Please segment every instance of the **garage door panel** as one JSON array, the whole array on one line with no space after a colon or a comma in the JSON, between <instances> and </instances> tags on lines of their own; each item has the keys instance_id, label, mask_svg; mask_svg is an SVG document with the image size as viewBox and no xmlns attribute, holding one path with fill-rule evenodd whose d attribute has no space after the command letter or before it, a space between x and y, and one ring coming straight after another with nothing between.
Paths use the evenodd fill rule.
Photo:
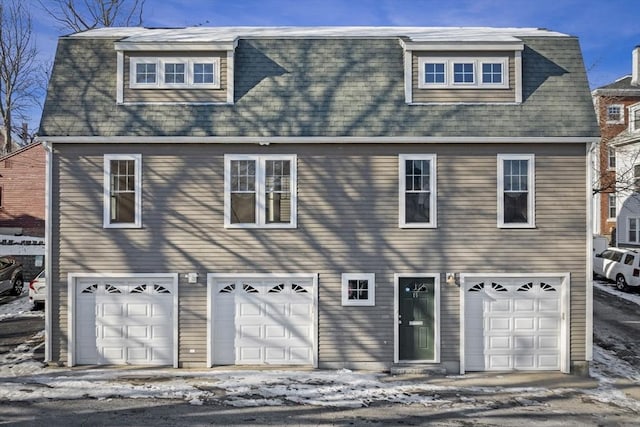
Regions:
<instances>
[{"instance_id":1,"label":"garage door panel","mask_svg":"<svg viewBox=\"0 0 640 427\"><path fill-rule=\"evenodd\" d=\"M239 364L262 364L262 347L257 346L253 347L244 346L240 348L240 359L236 362Z\"/></svg>"},{"instance_id":2,"label":"garage door panel","mask_svg":"<svg viewBox=\"0 0 640 427\"><path fill-rule=\"evenodd\" d=\"M513 339L513 348L517 350L532 350L536 348L536 336L514 336Z\"/></svg>"},{"instance_id":3,"label":"garage door panel","mask_svg":"<svg viewBox=\"0 0 640 427\"><path fill-rule=\"evenodd\" d=\"M262 325L257 324L255 325L241 325L239 329L239 339L245 339L262 338Z\"/></svg>"},{"instance_id":4,"label":"garage door panel","mask_svg":"<svg viewBox=\"0 0 640 427\"><path fill-rule=\"evenodd\" d=\"M489 348L493 350L508 349L511 347L511 337L509 336L504 336L500 337L496 336L491 336L493 337L489 337Z\"/></svg>"},{"instance_id":5,"label":"garage door panel","mask_svg":"<svg viewBox=\"0 0 640 427\"><path fill-rule=\"evenodd\" d=\"M519 299L514 301L514 310L519 313L524 312L531 312L535 311L535 300L531 299Z\"/></svg>"},{"instance_id":6,"label":"garage door panel","mask_svg":"<svg viewBox=\"0 0 640 427\"><path fill-rule=\"evenodd\" d=\"M151 308L149 303L132 303L128 304L125 304L126 308L127 315L129 318L142 317L146 318L150 317L151 312L150 308Z\"/></svg>"},{"instance_id":7,"label":"garage door panel","mask_svg":"<svg viewBox=\"0 0 640 427\"><path fill-rule=\"evenodd\" d=\"M255 317L262 317L262 307L259 305L251 303L244 303L240 302L238 306L238 315L244 318Z\"/></svg>"},{"instance_id":8,"label":"garage door panel","mask_svg":"<svg viewBox=\"0 0 640 427\"><path fill-rule=\"evenodd\" d=\"M560 299L538 299L538 312L543 313L549 312L552 313L556 313L560 312Z\"/></svg>"},{"instance_id":9,"label":"garage door panel","mask_svg":"<svg viewBox=\"0 0 640 427\"><path fill-rule=\"evenodd\" d=\"M119 318L123 316L123 307L121 303L110 303L97 301L99 312L102 317L115 316L113 317Z\"/></svg>"},{"instance_id":10,"label":"garage door panel","mask_svg":"<svg viewBox=\"0 0 640 427\"><path fill-rule=\"evenodd\" d=\"M282 339L286 338L289 334L286 328L282 325L267 325L265 328L265 333L264 335L266 340L273 339L278 339L278 338Z\"/></svg>"},{"instance_id":11,"label":"garage door panel","mask_svg":"<svg viewBox=\"0 0 640 427\"><path fill-rule=\"evenodd\" d=\"M511 331L511 318L505 317L502 318L498 317L492 317L488 319L489 328L492 332L507 331Z\"/></svg>"},{"instance_id":12,"label":"garage door panel","mask_svg":"<svg viewBox=\"0 0 640 427\"><path fill-rule=\"evenodd\" d=\"M515 355L514 360L514 369L527 370L533 370L536 366L536 358L532 355L525 355L519 354L521 355Z\"/></svg>"},{"instance_id":13,"label":"garage door panel","mask_svg":"<svg viewBox=\"0 0 640 427\"><path fill-rule=\"evenodd\" d=\"M538 320L538 329L541 331L554 331L559 330L560 324L560 319L555 317L554 318L544 317L540 317Z\"/></svg>"},{"instance_id":14,"label":"garage door panel","mask_svg":"<svg viewBox=\"0 0 640 427\"><path fill-rule=\"evenodd\" d=\"M125 337L124 328L118 325L102 325L97 327L98 332L98 336L100 336L104 339L110 339L114 338L121 339Z\"/></svg>"},{"instance_id":15,"label":"garage door panel","mask_svg":"<svg viewBox=\"0 0 640 427\"><path fill-rule=\"evenodd\" d=\"M532 331L535 329L536 319L529 317L515 317L514 320L514 332L528 331Z\"/></svg>"},{"instance_id":16,"label":"garage door panel","mask_svg":"<svg viewBox=\"0 0 640 427\"><path fill-rule=\"evenodd\" d=\"M489 303L489 307L490 311L494 313L498 313L502 312L507 313L511 312L511 305L509 300L499 299L497 300L490 300Z\"/></svg>"},{"instance_id":17,"label":"garage door panel","mask_svg":"<svg viewBox=\"0 0 640 427\"><path fill-rule=\"evenodd\" d=\"M557 336L553 335L554 336L540 336L538 339L538 346L540 349L547 350L557 350L560 348L559 344L559 340Z\"/></svg>"}]
</instances>

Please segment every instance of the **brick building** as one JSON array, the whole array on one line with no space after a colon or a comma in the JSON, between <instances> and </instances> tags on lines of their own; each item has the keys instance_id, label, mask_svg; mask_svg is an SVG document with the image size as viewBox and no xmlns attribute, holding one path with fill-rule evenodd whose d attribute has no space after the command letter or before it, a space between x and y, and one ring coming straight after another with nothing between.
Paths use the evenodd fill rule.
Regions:
<instances>
[{"instance_id":1,"label":"brick building","mask_svg":"<svg viewBox=\"0 0 640 427\"><path fill-rule=\"evenodd\" d=\"M606 236L615 244L615 233L617 212L616 203L616 161L615 150L609 143L620 134L628 129L630 117L629 106L640 102L640 45L633 50L632 57L632 74L622 77L611 83L596 89L592 92L602 138L599 151L599 159L595 179L595 188L599 191L596 197L595 228L596 233Z\"/></svg>"},{"instance_id":2,"label":"brick building","mask_svg":"<svg viewBox=\"0 0 640 427\"><path fill-rule=\"evenodd\" d=\"M32 143L0 158L0 234L19 234L31 236L44 237L45 221L45 151L41 143Z\"/></svg>"}]
</instances>

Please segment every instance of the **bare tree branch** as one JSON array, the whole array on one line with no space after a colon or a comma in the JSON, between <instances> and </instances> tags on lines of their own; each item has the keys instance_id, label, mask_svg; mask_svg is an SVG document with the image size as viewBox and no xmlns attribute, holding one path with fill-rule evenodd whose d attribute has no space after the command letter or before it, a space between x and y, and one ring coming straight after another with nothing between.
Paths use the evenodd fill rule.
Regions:
<instances>
[{"instance_id":1,"label":"bare tree branch","mask_svg":"<svg viewBox=\"0 0 640 427\"><path fill-rule=\"evenodd\" d=\"M12 134L20 132L22 127L19 122L26 119L26 111L28 107L37 104L38 93L42 86L42 70L37 61L37 50L33 38L32 18L28 10L20 0L0 0L0 116L4 130L5 142L5 150L9 151L12 146Z\"/></svg>"},{"instance_id":2,"label":"bare tree branch","mask_svg":"<svg viewBox=\"0 0 640 427\"><path fill-rule=\"evenodd\" d=\"M124 26L137 26L142 25L142 19L145 0L38 0L41 8L60 24L61 30L79 32L101 27Z\"/></svg>"}]
</instances>

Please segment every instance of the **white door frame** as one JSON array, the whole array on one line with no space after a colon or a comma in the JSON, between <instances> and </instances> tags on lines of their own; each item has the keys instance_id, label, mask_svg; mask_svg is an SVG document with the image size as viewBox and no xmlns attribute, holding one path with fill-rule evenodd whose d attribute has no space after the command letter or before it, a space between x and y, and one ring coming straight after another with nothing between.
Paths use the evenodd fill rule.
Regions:
<instances>
[{"instance_id":1,"label":"white door frame","mask_svg":"<svg viewBox=\"0 0 640 427\"><path fill-rule=\"evenodd\" d=\"M113 278L117 279L126 278L159 278L172 279L173 285L173 367L178 368L178 356L179 341L178 326L179 308L178 303L179 297L178 286L179 282L177 273L151 273L147 274L137 273L68 273L67 279L68 287L68 316L67 325L69 338L67 345L67 365L72 368L76 363L76 328L75 324L76 290L76 284L78 279L91 278Z\"/></svg>"},{"instance_id":2,"label":"white door frame","mask_svg":"<svg viewBox=\"0 0 640 427\"><path fill-rule=\"evenodd\" d=\"M563 273L460 273L460 280L460 375L465 373L465 299L467 288L467 279L471 277L489 278L493 277L524 278L561 278L561 284L560 298L561 310L560 351L560 371L564 373L570 373L570 282L570 273L567 272Z\"/></svg>"},{"instance_id":3,"label":"white door frame","mask_svg":"<svg viewBox=\"0 0 640 427\"><path fill-rule=\"evenodd\" d=\"M441 341L440 332L440 273L426 272L418 273L394 273L394 308L393 312L394 332L394 363L440 363L440 345ZM434 348L434 360L423 360L399 361L399 325L398 321L399 315L399 279L408 277L417 277L434 278Z\"/></svg>"},{"instance_id":4,"label":"white door frame","mask_svg":"<svg viewBox=\"0 0 640 427\"><path fill-rule=\"evenodd\" d=\"M318 273L207 273L207 367L213 367L214 362L213 357L213 351L214 333L213 329L214 309L214 305L212 301L215 283L220 279L242 278L251 279L274 279L278 278L287 279L294 279L298 278L311 279L313 287L312 304L312 329L311 333L312 339L312 364L314 368L318 368Z\"/></svg>"}]
</instances>

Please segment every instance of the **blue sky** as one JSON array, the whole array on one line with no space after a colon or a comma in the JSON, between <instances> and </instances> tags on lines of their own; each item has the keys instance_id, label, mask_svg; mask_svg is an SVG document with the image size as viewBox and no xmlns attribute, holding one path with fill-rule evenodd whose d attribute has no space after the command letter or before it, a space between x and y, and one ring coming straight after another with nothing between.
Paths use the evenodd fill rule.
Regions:
<instances>
[{"instance_id":1,"label":"blue sky","mask_svg":"<svg viewBox=\"0 0 640 427\"><path fill-rule=\"evenodd\" d=\"M631 72L631 50L640 43L640 0L386 0L145 0L144 25L153 27L210 26L318 26L322 25L411 26L464 26L531 27L545 28L579 37L591 87L597 88ZM37 41L44 62L52 62L57 38L62 33L53 21L36 7L34 0L28 0L33 5ZM34 111L31 122L39 123L39 111Z\"/></svg>"}]
</instances>

